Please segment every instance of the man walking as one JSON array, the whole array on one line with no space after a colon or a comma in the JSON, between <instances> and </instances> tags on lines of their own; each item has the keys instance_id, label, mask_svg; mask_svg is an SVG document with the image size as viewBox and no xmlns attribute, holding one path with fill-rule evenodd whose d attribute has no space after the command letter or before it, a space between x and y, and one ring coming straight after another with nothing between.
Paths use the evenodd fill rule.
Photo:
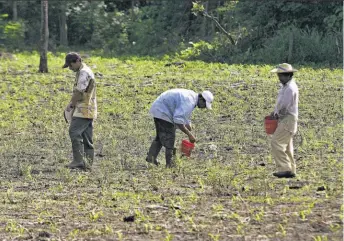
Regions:
<instances>
[{"instance_id":1,"label":"man walking","mask_svg":"<svg viewBox=\"0 0 344 241\"><path fill-rule=\"evenodd\" d=\"M209 91L204 91L199 94L191 90L183 89L173 89L166 91L159 96L151 106L150 112L154 119L156 130L156 136L151 145L145 161L158 165L157 157L163 145L165 148L166 167L174 167L173 159L173 155L176 132L176 126L189 137L190 142L195 142L196 140L192 132L190 117L192 112L196 106L199 108L206 108L211 109L211 104L214 98L212 93Z\"/></svg>"},{"instance_id":2,"label":"man walking","mask_svg":"<svg viewBox=\"0 0 344 241\"><path fill-rule=\"evenodd\" d=\"M71 138L73 154L73 161L66 166L71 169L79 169L84 170L88 169L92 166L94 158L93 133L93 121L97 116L96 86L94 75L91 69L86 64L82 63L82 60L79 54L74 52L66 54L64 68L70 67L68 68L76 73L76 75L73 90L73 94L71 100L66 109L66 111L73 111L72 119L70 124L69 131L70 138Z\"/></svg>"},{"instance_id":3,"label":"man walking","mask_svg":"<svg viewBox=\"0 0 344 241\"><path fill-rule=\"evenodd\" d=\"M299 95L298 88L293 77L293 73L297 71L290 64L284 63L279 65L270 72L276 73L282 86L279 92L274 112L270 115L278 119L278 126L272 137L271 143L272 151L272 155L276 163L277 171L273 175L279 178L293 178L296 174L296 165L293 152L293 137L296 133L297 129L298 111L298 103Z\"/></svg>"}]
</instances>

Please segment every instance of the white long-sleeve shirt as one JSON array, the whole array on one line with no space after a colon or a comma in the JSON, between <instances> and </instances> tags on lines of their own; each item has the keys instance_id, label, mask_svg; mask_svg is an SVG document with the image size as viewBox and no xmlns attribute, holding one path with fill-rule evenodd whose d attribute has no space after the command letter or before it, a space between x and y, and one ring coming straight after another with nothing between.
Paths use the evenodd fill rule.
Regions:
<instances>
[{"instance_id":1,"label":"white long-sleeve shirt","mask_svg":"<svg viewBox=\"0 0 344 241\"><path fill-rule=\"evenodd\" d=\"M154 102L151 107L150 113L153 117L157 118L176 124L190 124L191 120L190 119L192 111L194 110L197 104L198 100L198 94L191 90L181 89L172 89L167 91L166 91L159 96Z\"/></svg>"},{"instance_id":2,"label":"white long-sleeve shirt","mask_svg":"<svg viewBox=\"0 0 344 241\"><path fill-rule=\"evenodd\" d=\"M275 106L274 113L279 115L282 118L287 115L292 115L298 118L298 103L299 95L298 88L296 84L294 79L291 79L290 81L283 86L282 87L279 91L276 104Z\"/></svg>"}]
</instances>

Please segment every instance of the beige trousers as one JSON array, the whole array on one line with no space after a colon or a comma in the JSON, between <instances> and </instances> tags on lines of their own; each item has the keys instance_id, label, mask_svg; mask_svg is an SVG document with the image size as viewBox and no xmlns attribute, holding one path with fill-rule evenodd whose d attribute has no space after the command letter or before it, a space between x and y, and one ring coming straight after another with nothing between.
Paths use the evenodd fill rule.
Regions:
<instances>
[{"instance_id":1,"label":"beige trousers","mask_svg":"<svg viewBox=\"0 0 344 241\"><path fill-rule=\"evenodd\" d=\"M297 118L291 115L288 115L279 120L277 128L275 132L272 137L271 144L272 152L272 156L276 164L277 170L278 172L285 171L290 171L296 174L296 164L294 158L293 141L293 137L296 133L297 129Z\"/></svg>"}]
</instances>

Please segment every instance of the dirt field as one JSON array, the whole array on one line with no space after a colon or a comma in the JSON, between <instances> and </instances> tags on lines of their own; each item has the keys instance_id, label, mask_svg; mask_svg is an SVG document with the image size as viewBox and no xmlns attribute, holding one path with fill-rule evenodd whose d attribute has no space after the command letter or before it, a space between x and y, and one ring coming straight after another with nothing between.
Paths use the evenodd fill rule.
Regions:
<instances>
[{"instance_id":1,"label":"dirt field","mask_svg":"<svg viewBox=\"0 0 344 241\"><path fill-rule=\"evenodd\" d=\"M74 74L70 71L61 69L63 56L49 56L49 74L37 74L38 55L18 55L16 61L1 61L0 68L2 79L0 83L0 225L0 240L291 240L309 240L318 241L343 239L343 152L342 148L343 140L343 97L342 70L301 68L295 76L300 92L300 110L299 131L295 137L295 154L297 161L297 178L287 180L274 178L271 173L275 171L274 162L271 158L269 145L270 137L265 134L263 126L263 117L272 111L278 90L278 81L275 75L268 73L272 66L245 66L188 62L181 66L165 66L165 61L103 59L95 57L85 60L93 70L97 78L99 117L95 123L96 160L91 172L70 171L64 167L71 159L71 145L68 135L68 127L61 114L70 98ZM164 169L164 152L158 157L162 165L155 167L145 162L146 152L155 133L153 119L147 114L151 104L159 94L168 89L177 87L198 90L209 89L215 93L214 111L195 110L192 118L197 140L196 148L191 158L177 156L177 167L173 169ZM178 130L176 146L180 145L183 135Z\"/></svg>"}]
</instances>

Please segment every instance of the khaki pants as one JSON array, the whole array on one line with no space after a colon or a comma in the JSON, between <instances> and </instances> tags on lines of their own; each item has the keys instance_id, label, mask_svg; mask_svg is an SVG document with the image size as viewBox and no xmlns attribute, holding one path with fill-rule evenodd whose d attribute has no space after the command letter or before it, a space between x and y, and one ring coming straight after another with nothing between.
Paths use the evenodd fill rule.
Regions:
<instances>
[{"instance_id":1,"label":"khaki pants","mask_svg":"<svg viewBox=\"0 0 344 241\"><path fill-rule=\"evenodd\" d=\"M276 130L272 137L271 143L272 151L272 156L275 161L278 172L285 171L290 171L296 174L296 164L294 159L293 142L293 137L296 133L297 129L297 118L291 115L288 115L283 118L279 120L277 129Z\"/></svg>"}]
</instances>

